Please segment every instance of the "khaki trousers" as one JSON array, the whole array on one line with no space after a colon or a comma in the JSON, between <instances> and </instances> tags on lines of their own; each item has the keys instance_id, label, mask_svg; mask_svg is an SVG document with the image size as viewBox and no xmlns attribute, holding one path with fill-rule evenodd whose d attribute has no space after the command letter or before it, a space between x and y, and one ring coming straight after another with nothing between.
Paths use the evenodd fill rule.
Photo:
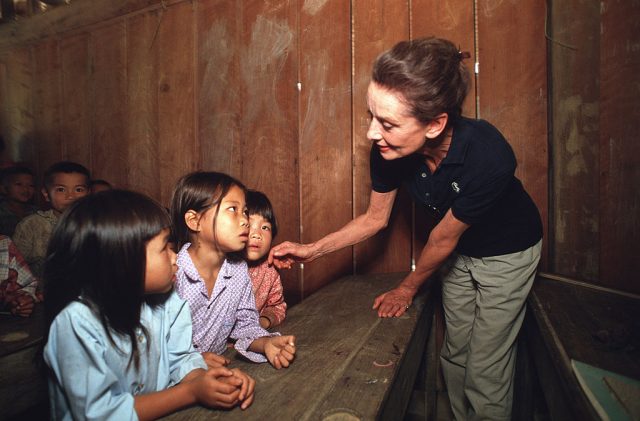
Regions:
<instances>
[{"instance_id":1,"label":"khaki trousers","mask_svg":"<svg viewBox=\"0 0 640 421\"><path fill-rule=\"evenodd\" d=\"M453 412L457 420L509 420L511 416L516 349L515 342L524 318L527 296L532 286L541 250L541 242L524 251L500 256L476 258L460 255L454 255L443 269L442 293L446 324L446 335L441 354L442 367Z\"/></svg>"}]
</instances>

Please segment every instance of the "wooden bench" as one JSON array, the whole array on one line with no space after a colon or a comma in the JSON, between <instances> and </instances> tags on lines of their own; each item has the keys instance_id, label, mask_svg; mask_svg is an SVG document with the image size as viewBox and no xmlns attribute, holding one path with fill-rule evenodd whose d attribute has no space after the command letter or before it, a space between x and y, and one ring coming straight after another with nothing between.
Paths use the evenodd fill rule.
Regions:
<instances>
[{"instance_id":1,"label":"wooden bench","mask_svg":"<svg viewBox=\"0 0 640 421\"><path fill-rule=\"evenodd\" d=\"M571 360L576 360L592 366L635 379L640 379L640 298L631 294L623 293L549 274L542 274L537 279L529 299L529 310L523 330L525 345L523 350L529 353L538 378L550 418L561 420L600 420L599 415L583 390L572 368Z\"/></svg>"},{"instance_id":2,"label":"wooden bench","mask_svg":"<svg viewBox=\"0 0 640 421\"><path fill-rule=\"evenodd\" d=\"M37 304L32 315L27 318L5 315L0 316L0 419L7 419L29 408L46 403L47 397L47 390L46 381L36 364L36 357L41 347L45 326L44 308L41 304Z\"/></svg>"},{"instance_id":3,"label":"wooden bench","mask_svg":"<svg viewBox=\"0 0 640 421\"><path fill-rule=\"evenodd\" d=\"M395 286L405 274L356 276L343 278L325 287L291 309L284 324L277 329L280 333L296 335L297 354L295 362L287 369L275 370L269 363L257 364L238 359L233 350L227 354L232 360L231 367L238 367L250 374L256 381L255 399L251 407L244 411L238 408L228 411L212 410L201 407L193 407L168 416L167 420L186 420L223 419L343 420L402 419L407 406L424 352L431 325L433 306L429 293L423 291L418 294L408 312L400 318L381 319L371 307L375 297Z\"/></svg>"}]
</instances>

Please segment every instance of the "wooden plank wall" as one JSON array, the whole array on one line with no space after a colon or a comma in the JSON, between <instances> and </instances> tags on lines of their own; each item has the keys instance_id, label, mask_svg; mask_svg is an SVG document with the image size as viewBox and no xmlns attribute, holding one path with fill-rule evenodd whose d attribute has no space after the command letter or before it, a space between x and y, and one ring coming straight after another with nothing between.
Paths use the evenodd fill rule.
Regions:
<instances>
[{"instance_id":1,"label":"wooden plank wall","mask_svg":"<svg viewBox=\"0 0 640 421\"><path fill-rule=\"evenodd\" d=\"M640 283L632 263L637 257L640 238L640 190L636 187L640 181L639 147L636 136L640 130L640 86L637 75L640 70L640 5L635 2L606 1L598 3L571 1L567 2L552 2L550 32L551 129L552 165L550 169L552 212L550 216L551 253L550 270L561 274L618 289L640 293Z\"/></svg>"},{"instance_id":2,"label":"wooden plank wall","mask_svg":"<svg viewBox=\"0 0 640 421\"><path fill-rule=\"evenodd\" d=\"M511 141L521 162L518 173L546 217L547 212L546 97L544 10L537 2L483 2L420 0L405 1L247 0L130 0L116 3L109 0L79 1L20 23L0 26L0 129L10 143L13 157L31 163L40 173L52 162L66 158L88 164L95 176L114 182L117 186L139 190L167 204L177 177L197 168L227 172L241 179L247 186L265 191L275 205L281 228L278 240L312 241L336 229L367 208L370 189L368 159L370 143L365 136L368 123L365 96L373 58L399 40L429 35L448 37L473 55L467 62L471 71L477 59L481 66L465 105L465 114L490 119ZM295 303L336 277L350 273L408 271L413 256L419 253L430 226L406 195L400 194L389 228L378 237L283 274L287 299Z\"/></svg>"}]
</instances>

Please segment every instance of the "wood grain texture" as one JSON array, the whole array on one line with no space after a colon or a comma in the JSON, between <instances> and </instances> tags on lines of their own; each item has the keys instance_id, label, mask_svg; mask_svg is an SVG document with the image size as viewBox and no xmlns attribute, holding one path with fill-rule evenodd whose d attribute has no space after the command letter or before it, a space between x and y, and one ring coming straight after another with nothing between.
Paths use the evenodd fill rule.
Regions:
<instances>
[{"instance_id":1,"label":"wood grain texture","mask_svg":"<svg viewBox=\"0 0 640 421\"><path fill-rule=\"evenodd\" d=\"M156 39L157 31L161 22L161 13L156 11L129 18L126 22L126 63L127 95L125 104L126 120L126 162L128 163L126 184L118 187L127 187L144 193L158 200L162 194L159 159L159 123L158 54L159 48Z\"/></svg>"},{"instance_id":2,"label":"wood grain texture","mask_svg":"<svg viewBox=\"0 0 640 421\"><path fill-rule=\"evenodd\" d=\"M63 146L60 134L61 124L61 89L61 71L58 41L50 40L37 45L33 47L34 67L34 98L38 99L34 103L34 122L35 126L34 137L34 145L36 149L37 158L32 164L37 174L41 176L48 166L57 161L61 160L63 156ZM37 180L42 179L38 176Z\"/></svg>"},{"instance_id":3,"label":"wood grain texture","mask_svg":"<svg viewBox=\"0 0 640 421\"><path fill-rule=\"evenodd\" d=\"M165 206L169 205L175 184L182 175L196 169L197 162L195 138L195 125L196 117L194 96L195 76L195 20L193 6L188 3L181 3L161 12L161 20L155 42L158 42L158 123L158 142L159 146L158 161L160 180L160 202Z\"/></svg>"},{"instance_id":4,"label":"wood grain texture","mask_svg":"<svg viewBox=\"0 0 640 421\"><path fill-rule=\"evenodd\" d=\"M555 272L584 279L597 280L599 273L599 207L595 205L599 199L599 123L600 97L598 85L600 70L600 5L596 3L585 3L578 1L553 2L550 33L551 37L550 47L551 109L551 155L552 159L550 225L550 269ZM576 10L580 10L581 19L575 19Z\"/></svg>"},{"instance_id":5,"label":"wood grain texture","mask_svg":"<svg viewBox=\"0 0 640 421\"><path fill-rule=\"evenodd\" d=\"M299 104L300 134L299 144L301 239L303 243L315 241L327 234L337 230L353 218L351 139L351 91L350 16L348 2L321 2L305 1L300 12L300 83ZM352 247L348 247L304 266L303 288L305 297L330 281L353 271Z\"/></svg>"},{"instance_id":6,"label":"wood grain texture","mask_svg":"<svg viewBox=\"0 0 640 421\"><path fill-rule=\"evenodd\" d=\"M35 307L31 317L25 318L4 315L0 316L0 418L9 419L36 404L44 404L47 399L47 387L45 378L34 362L41 357L40 350L45 328L45 320L44 307L40 304Z\"/></svg>"},{"instance_id":7,"label":"wood grain texture","mask_svg":"<svg viewBox=\"0 0 640 421\"><path fill-rule=\"evenodd\" d=\"M433 36L448 39L458 45L462 51L466 51L471 54L471 58L465 60L469 70L470 78L469 93L463 104L463 115L476 118L476 92L474 66L475 61L474 10L473 3L465 0L449 0L445 1L433 0L412 0L411 5L411 38L414 39L426 36ZM417 261L435 222L422 208L414 206L414 227L412 241L412 255L413 261ZM440 350L441 342L437 342L437 349ZM436 325L436 328L442 327L442 325Z\"/></svg>"},{"instance_id":8,"label":"wood grain texture","mask_svg":"<svg viewBox=\"0 0 640 421\"><path fill-rule=\"evenodd\" d=\"M173 3L189 0L130 0L124 1L102 0L81 0L71 2L68 6L54 8L46 13L38 14L30 17L27 25L23 19L10 22L4 22L0 27L0 51L12 49L16 45L37 42L42 38L50 37L55 34L97 24L150 7L158 9Z\"/></svg>"},{"instance_id":9,"label":"wood grain texture","mask_svg":"<svg viewBox=\"0 0 640 421\"><path fill-rule=\"evenodd\" d=\"M92 89L94 96L91 100L94 104L92 118L93 136L92 140L91 163L84 163L92 169L92 178L99 178L108 180L115 186L122 186L127 184L127 152L130 145L126 136L127 126L127 107L128 93L127 89L126 40L126 25L124 21L119 21L114 24L99 28L92 33L91 81L93 85Z\"/></svg>"},{"instance_id":10,"label":"wood grain texture","mask_svg":"<svg viewBox=\"0 0 640 421\"><path fill-rule=\"evenodd\" d=\"M90 165L92 134L91 124L93 108L90 75L89 34L83 33L64 38L60 41L61 81L62 102L61 117L61 135L63 146L63 158L75 161L84 165Z\"/></svg>"},{"instance_id":11,"label":"wood grain texture","mask_svg":"<svg viewBox=\"0 0 640 421\"><path fill-rule=\"evenodd\" d=\"M6 152L7 156L15 161L33 165L35 158L34 132L35 128L33 105L33 61L31 49L23 48L12 51L8 56L6 63L6 97L8 104L5 112L8 124L4 127L7 131L4 137L7 143Z\"/></svg>"},{"instance_id":12,"label":"wood grain texture","mask_svg":"<svg viewBox=\"0 0 640 421\"><path fill-rule=\"evenodd\" d=\"M375 1L354 1L352 7L353 31L355 35L353 42L353 84L352 89L353 125L354 199L354 215L361 214L367 210L371 189L369 166L369 158L371 143L366 137L369 120L366 102L366 94L371 75L372 63L377 56L397 43L409 37L408 2L389 0L377 0ZM411 235L412 230L411 215L412 204L407 194L401 189L396 200L388 227L381 233L355 247L355 261L356 273L368 273L402 271L409 270L411 261Z\"/></svg>"},{"instance_id":13,"label":"wood grain texture","mask_svg":"<svg viewBox=\"0 0 640 421\"><path fill-rule=\"evenodd\" d=\"M240 43L243 30L241 8L241 3L227 0L199 1L197 11L198 37L197 72L198 136L200 167L204 170L212 170L227 173L238 177L242 177L242 168L243 152L241 138L241 116L244 99L240 87Z\"/></svg>"},{"instance_id":14,"label":"wood grain texture","mask_svg":"<svg viewBox=\"0 0 640 421\"><path fill-rule=\"evenodd\" d=\"M476 117L476 100L474 68L475 59L474 13L473 3L466 0L448 0L444 1L432 0L411 0L411 38L414 39L426 36L434 36L452 41L455 45L459 46L461 51L469 52L472 56L464 61L471 75L469 93L463 104L463 114L470 117Z\"/></svg>"},{"instance_id":15,"label":"wood grain texture","mask_svg":"<svg viewBox=\"0 0 640 421\"><path fill-rule=\"evenodd\" d=\"M640 69L640 6L636 1L623 3L608 1L603 4L601 29L600 70L600 190L600 279L604 285L640 294L640 284L633 263L638 255L640 236L640 189L636 188L640 180L640 147L637 140L640 132L640 85L637 80Z\"/></svg>"},{"instance_id":16,"label":"wood grain texture","mask_svg":"<svg viewBox=\"0 0 640 421\"><path fill-rule=\"evenodd\" d=\"M540 210L545 234L540 267L545 268L547 263L547 231L548 181L547 114L546 41L544 33L545 8L535 2L511 2L478 2L477 20L479 59L479 72L477 83L479 102L478 117L489 121L501 131L514 149L518 163L516 174Z\"/></svg>"},{"instance_id":17,"label":"wood grain texture","mask_svg":"<svg viewBox=\"0 0 640 421\"><path fill-rule=\"evenodd\" d=\"M529 301L529 305L539 330L530 333L529 338L542 338L552 360L556 379L552 381L553 385L542 384L543 389L557 386L568 399L564 403L573 414L572 419L599 419L583 392L571 368L570 360L574 359L607 370L635 378L640 378L640 354L638 344L638 329L637 322L640 309L638 296L632 297L595 289L587 284L553 280L538 276ZM552 407L562 406L553 402Z\"/></svg>"},{"instance_id":18,"label":"wood grain texture","mask_svg":"<svg viewBox=\"0 0 640 421\"><path fill-rule=\"evenodd\" d=\"M240 45L238 49L239 61L239 88L242 94L241 137L242 173L238 176L250 188L262 191L270 198L280 224L277 242L289 239L299 242L300 232L298 145L299 141L298 126L298 96L296 88L298 66L297 43L297 11L295 2L278 2L246 1L242 3ZM301 298L303 289L296 272L284 271L282 275L286 297L298 302Z\"/></svg>"},{"instance_id":19,"label":"wood grain texture","mask_svg":"<svg viewBox=\"0 0 640 421\"><path fill-rule=\"evenodd\" d=\"M178 412L165 419L172 420L237 419L273 419L294 420L349 419L354 416L364 420L378 419L387 405L394 405L394 414L401 419L404 409L400 401L411 393L395 381L405 380L413 384L428 335L431 312L428 294L423 291L417 296L411 308L403 317L383 319L369 308L374 297L394 285L405 274L387 274L344 277L326 286L300 304L291 309L279 332L296 335L296 359L288 369L276 370L268 364L256 364L238 358L235 352L230 352L231 366L240 368L257 380L255 402L246 410L220 411L197 407ZM409 370L409 374L401 376L402 370Z\"/></svg>"}]
</instances>

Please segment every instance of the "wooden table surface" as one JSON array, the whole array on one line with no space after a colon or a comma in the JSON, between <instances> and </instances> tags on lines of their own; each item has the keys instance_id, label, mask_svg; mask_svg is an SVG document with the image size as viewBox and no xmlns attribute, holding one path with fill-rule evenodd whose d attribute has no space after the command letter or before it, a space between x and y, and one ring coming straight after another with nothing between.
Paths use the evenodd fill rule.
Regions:
<instances>
[{"instance_id":1,"label":"wooden table surface","mask_svg":"<svg viewBox=\"0 0 640 421\"><path fill-rule=\"evenodd\" d=\"M543 391L547 394L551 413L559 413L561 418L568 417L575 419L599 419L578 383L571 366L571 359L640 380L640 298L631 294L620 293L569 279L549 275L538 277L528 301L537 327L528 333L533 345L532 356L539 359L538 365ZM548 354L548 360L541 360L543 354ZM536 348L536 339L543 345ZM544 373L551 368L555 373Z\"/></svg>"},{"instance_id":2,"label":"wooden table surface","mask_svg":"<svg viewBox=\"0 0 640 421\"><path fill-rule=\"evenodd\" d=\"M0 419L8 418L32 406L45 402L47 397L46 382L36 363L39 357L39 353L45 328L45 318L43 304L36 304L34 311L31 316L27 318L5 315L0 316Z\"/></svg>"},{"instance_id":3,"label":"wooden table surface","mask_svg":"<svg viewBox=\"0 0 640 421\"><path fill-rule=\"evenodd\" d=\"M371 307L375 297L396 285L404 274L350 276L340 279L322 289L291 309L284 324L277 328L280 333L296 335L297 356L294 362L288 369L276 370L268 363L256 364L239 359L231 351L232 367L240 367L256 380L255 399L251 407L244 411L236 408L229 411L213 410L198 406L181 411L165 418L169 420L239 419L324 420L343 420L398 419L405 411L424 351L431 323L432 305L427 292L419 292L408 312L400 318L380 319Z\"/></svg>"},{"instance_id":4,"label":"wooden table surface","mask_svg":"<svg viewBox=\"0 0 640 421\"><path fill-rule=\"evenodd\" d=\"M44 309L42 304L36 304L33 312L30 317L21 317L10 315L0 315L0 358L8 355L25 348L41 342L45 327L45 322Z\"/></svg>"}]
</instances>

